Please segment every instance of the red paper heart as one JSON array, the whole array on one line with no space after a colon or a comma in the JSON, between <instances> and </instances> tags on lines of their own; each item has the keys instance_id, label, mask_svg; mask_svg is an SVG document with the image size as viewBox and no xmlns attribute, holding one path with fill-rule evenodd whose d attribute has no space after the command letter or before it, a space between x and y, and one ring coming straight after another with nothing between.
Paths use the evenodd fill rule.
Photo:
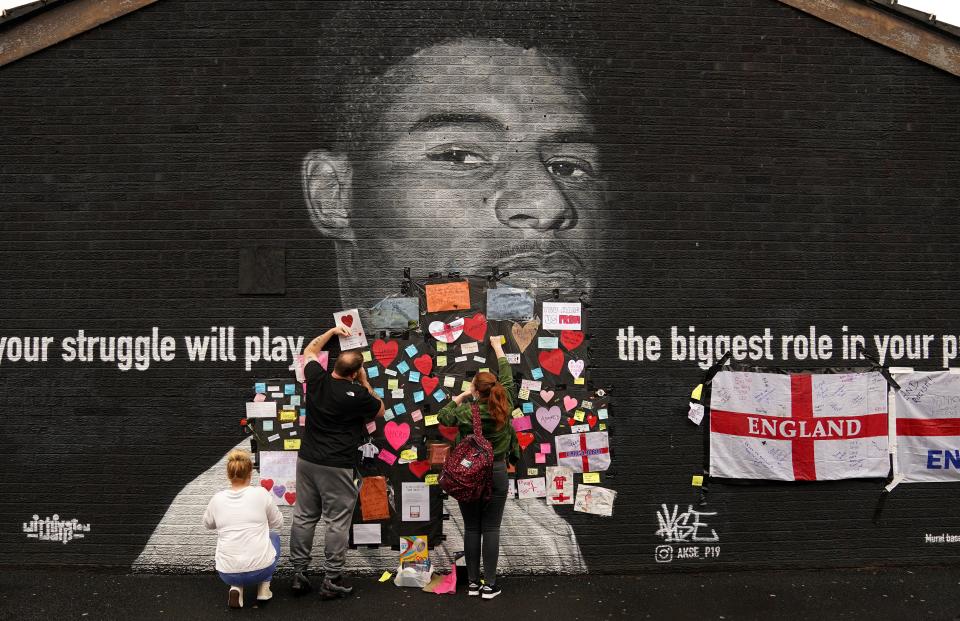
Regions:
<instances>
[{"instance_id":1,"label":"red paper heart","mask_svg":"<svg viewBox=\"0 0 960 621\"><path fill-rule=\"evenodd\" d=\"M409 462L408 467L413 474L418 478L423 478L424 474L431 468L429 461L424 460L422 461Z\"/></svg>"},{"instance_id":2,"label":"red paper heart","mask_svg":"<svg viewBox=\"0 0 960 621\"><path fill-rule=\"evenodd\" d=\"M440 434L448 440L452 442L457 436L459 432L459 428L456 426L451 426L439 425L438 428Z\"/></svg>"},{"instance_id":3,"label":"red paper heart","mask_svg":"<svg viewBox=\"0 0 960 621\"><path fill-rule=\"evenodd\" d=\"M433 367L433 360L429 354L423 354L413 360L414 367L424 376L429 375Z\"/></svg>"},{"instance_id":4,"label":"red paper heart","mask_svg":"<svg viewBox=\"0 0 960 621\"><path fill-rule=\"evenodd\" d=\"M555 375L560 375L563 369L564 357L562 350L558 349L548 350L540 351L538 357L541 366L548 371Z\"/></svg>"},{"instance_id":5,"label":"red paper heart","mask_svg":"<svg viewBox=\"0 0 960 621\"><path fill-rule=\"evenodd\" d=\"M423 376L421 379L421 383L427 395L432 395L439 384L439 378L431 376Z\"/></svg>"},{"instance_id":6,"label":"red paper heart","mask_svg":"<svg viewBox=\"0 0 960 621\"><path fill-rule=\"evenodd\" d=\"M399 345L397 341L391 341L387 342L381 339L377 339L373 344L371 348L374 356L381 365L386 368L396 357L399 349Z\"/></svg>"},{"instance_id":7,"label":"red paper heart","mask_svg":"<svg viewBox=\"0 0 960 621\"><path fill-rule=\"evenodd\" d=\"M287 492L284 494L284 498L289 505L294 505L296 501L296 492Z\"/></svg>"},{"instance_id":8,"label":"red paper heart","mask_svg":"<svg viewBox=\"0 0 960 621\"><path fill-rule=\"evenodd\" d=\"M593 415L595 414L591 414L586 417L587 424L588 423L589 424L591 428L595 426L598 420L597 416Z\"/></svg>"},{"instance_id":9,"label":"red paper heart","mask_svg":"<svg viewBox=\"0 0 960 621\"><path fill-rule=\"evenodd\" d=\"M574 418L572 417L568 417L567 420L568 426L572 427L574 426L576 422Z\"/></svg>"},{"instance_id":10,"label":"red paper heart","mask_svg":"<svg viewBox=\"0 0 960 621\"><path fill-rule=\"evenodd\" d=\"M271 490L275 482L271 479L261 479L260 481L260 485L266 489L267 491Z\"/></svg>"},{"instance_id":11,"label":"red paper heart","mask_svg":"<svg viewBox=\"0 0 960 621\"><path fill-rule=\"evenodd\" d=\"M352 327L353 321L353 316L351 315L344 315L340 317L340 321L347 327Z\"/></svg>"},{"instance_id":12,"label":"red paper heart","mask_svg":"<svg viewBox=\"0 0 960 621\"><path fill-rule=\"evenodd\" d=\"M525 432L518 432L517 435L518 441L522 449L524 449L528 446L534 441L535 437L533 433Z\"/></svg>"},{"instance_id":13,"label":"red paper heart","mask_svg":"<svg viewBox=\"0 0 960 621\"><path fill-rule=\"evenodd\" d=\"M580 331L571 331L566 330L561 331L560 340L561 344L569 351L574 350L582 344L584 340L584 334Z\"/></svg>"},{"instance_id":14,"label":"red paper heart","mask_svg":"<svg viewBox=\"0 0 960 621\"><path fill-rule=\"evenodd\" d=\"M464 325L464 333L475 340L480 341L484 338L487 330L487 318L481 313L477 313L473 317L465 318Z\"/></svg>"}]
</instances>

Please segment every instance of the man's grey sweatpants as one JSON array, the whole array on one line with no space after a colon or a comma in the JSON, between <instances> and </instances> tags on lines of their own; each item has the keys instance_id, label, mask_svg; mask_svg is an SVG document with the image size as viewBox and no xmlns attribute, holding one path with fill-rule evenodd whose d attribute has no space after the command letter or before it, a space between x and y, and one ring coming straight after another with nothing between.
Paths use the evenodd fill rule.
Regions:
<instances>
[{"instance_id":1,"label":"man's grey sweatpants","mask_svg":"<svg viewBox=\"0 0 960 621\"><path fill-rule=\"evenodd\" d=\"M306 570L311 560L311 554L317 521L322 517L325 527L324 553L325 557L324 570L327 578L333 579L341 576L349 541L349 531L358 495L358 489L354 481L353 470L349 468L339 468L320 465L298 458L296 473L296 500L290 539L290 562L297 571Z\"/></svg>"}]
</instances>

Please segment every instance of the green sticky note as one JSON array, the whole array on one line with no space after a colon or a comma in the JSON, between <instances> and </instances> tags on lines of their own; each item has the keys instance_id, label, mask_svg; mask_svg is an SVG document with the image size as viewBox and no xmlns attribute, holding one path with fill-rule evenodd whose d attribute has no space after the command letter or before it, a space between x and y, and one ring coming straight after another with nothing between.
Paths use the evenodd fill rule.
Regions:
<instances>
[{"instance_id":1,"label":"green sticky note","mask_svg":"<svg viewBox=\"0 0 960 621\"><path fill-rule=\"evenodd\" d=\"M472 382L468 381L469 380L464 380L461 385L461 391L467 391L471 389Z\"/></svg>"},{"instance_id":2,"label":"green sticky note","mask_svg":"<svg viewBox=\"0 0 960 621\"><path fill-rule=\"evenodd\" d=\"M436 344L436 351L439 352L446 352L447 350L447 343L438 341Z\"/></svg>"},{"instance_id":3,"label":"green sticky note","mask_svg":"<svg viewBox=\"0 0 960 621\"><path fill-rule=\"evenodd\" d=\"M388 390L395 390L399 388L399 381L396 379L390 379L392 380L388 380Z\"/></svg>"},{"instance_id":4,"label":"green sticky note","mask_svg":"<svg viewBox=\"0 0 960 621\"><path fill-rule=\"evenodd\" d=\"M372 356L370 351L366 350L362 352L362 357L364 362L371 362L372 360Z\"/></svg>"},{"instance_id":5,"label":"green sticky note","mask_svg":"<svg viewBox=\"0 0 960 621\"><path fill-rule=\"evenodd\" d=\"M447 366L448 363L446 355L442 355L436 357L437 366Z\"/></svg>"}]
</instances>

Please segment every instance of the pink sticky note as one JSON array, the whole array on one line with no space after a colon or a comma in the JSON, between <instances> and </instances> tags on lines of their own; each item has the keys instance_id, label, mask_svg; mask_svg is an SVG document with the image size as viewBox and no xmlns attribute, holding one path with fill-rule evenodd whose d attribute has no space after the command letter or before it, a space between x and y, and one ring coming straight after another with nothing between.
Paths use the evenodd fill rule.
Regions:
<instances>
[{"instance_id":1,"label":"pink sticky note","mask_svg":"<svg viewBox=\"0 0 960 621\"><path fill-rule=\"evenodd\" d=\"M516 418L512 419L512 424L516 431L526 431L532 429L532 424L529 416L523 416Z\"/></svg>"},{"instance_id":2,"label":"pink sticky note","mask_svg":"<svg viewBox=\"0 0 960 621\"><path fill-rule=\"evenodd\" d=\"M539 452L543 454L550 454L552 451L552 447L550 443L541 443L540 446L540 450Z\"/></svg>"},{"instance_id":3,"label":"pink sticky note","mask_svg":"<svg viewBox=\"0 0 960 621\"><path fill-rule=\"evenodd\" d=\"M389 451L385 449L381 449L378 454L378 457L389 465L393 465L397 459L395 455Z\"/></svg>"},{"instance_id":4,"label":"pink sticky note","mask_svg":"<svg viewBox=\"0 0 960 621\"><path fill-rule=\"evenodd\" d=\"M368 433L371 434L375 433L376 429L376 421L372 421L366 424L366 428Z\"/></svg>"},{"instance_id":5,"label":"pink sticky note","mask_svg":"<svg viewBox=\"0 0 960 621\"><path fill-rule=\"evenodd\" d=\"M411 412L411 417L414 422L419 422L423 418L421 410L418 409Z\"/></svg>"},{"instance_id":6,"label":"pink sticky note","mask_svg":"<svg viewBox=\"0 0 960 621\"><path fill-rule=\"evenodd\" d=\"M535 463L542 464L546 462L546 455L542 453L536 453L535 456Z\"/></svg>"}]
</instances>

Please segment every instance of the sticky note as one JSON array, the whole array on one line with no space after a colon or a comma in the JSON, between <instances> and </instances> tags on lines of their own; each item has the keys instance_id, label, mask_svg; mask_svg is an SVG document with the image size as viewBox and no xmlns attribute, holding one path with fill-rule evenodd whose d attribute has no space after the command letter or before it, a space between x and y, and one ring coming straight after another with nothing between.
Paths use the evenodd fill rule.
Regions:
<instances>
[{"instance_id":1,"label":"sticky note","mask_svg":"<svg viewBox=\"0 0 960 621\"><path fill-rule=\"evenodd\" d=\"M446 396L444 392L439 389L433 393L433 397L437 402L441 402L445 397Z\"/></svg>"},{"instance_id":2,"label":"sticky note","mask_svg":"<svg viewBox=\"0 0 960 621\"><path fill-rule=\"evenodd\" d=\"M438 474L427 474L424 480L426 485L437 485L438 481Z\"/></svg>"},{"instance_id":3,"label":"sticky note","mask_svg":"<svg viewBox=\"0 0 960 621\"><path fill-rule=\"evenodd\" d=\"M436 344L436 351L439 352L446 352L447 350L447 343L438 341Z\"/></svg>"},{"instance_id":4,"label":"sticky note","mask_svg":"<svg viewBox=\"0 0 960 621\"><path fill-rule=\"evenodd\" d=\"M366 429L369 434L372 434L376 432L376 421L372 421L366 424Z\"/></svg>"},{"instance_id":5,"label":"sticky note","mask_svg":"<svg viewBox=\"0 0 960 621\"><path fill-rule=\"evenodd\" d=\"M504 335L500 335L500 341L501 345L505 345L507 341L506 342L506 338Z\"/></svg>"},{"instance_id":6,"label":"sticky note","mask_svg":"<svg viewBox=\"0 0 960 621\"><path fill-rule=\"evenodd\" d=\"M482 364L486 362L486 358L481 356L474 356L473 359L474 361L479 363Z\"/></svg>"},{"instance_id":7,"label":"sticky note","mask_svg":"<svg viewBox=\"0 0 960 621\"><path fill-rule=\"evenodd\" d=\"M280 412L279 419L281 421L292 421L296 420L297 416L295 411L284 410Z\"/></svg>"},{"instance_id":8,"label":"sticky note","mask_svg":"<svg viewBox=\"0 0 960 621\"><path fill-rule=\"evenodd\" d=\"M267 438L268 442L273 442L280 439L280 434L275 434L273 435L272 435Z\"/></svg>"},{"instance_id":9,"label":"sticky note","mask_svg":"<svg viewBox=\"0 0 960 621\"><path fill-rule=\"evenodd\" d=\"M425 396L425 395L424 391L415 391L413 395L413 399L415 403L418 403L424 400Z\"/></svg>"},{"instance_id":10,"label":"sticky note","mask_svg":"<svg viewBox=\"0 0 960 621\"><path fill-rule=\"evenodd\" d=\"M404 390L399 388L391 391L391 398L394 399L403 399L404 397Z\"/></svg>"},{"instance_id":11,"label":"sticky note","mask_svg":"<svg viewBox=\"0 0 960 621\"><path fill-rule=\"evenodd\" d=\"M383 388L376 387L378 388L374 388L374 392L379 398L383 399L385 395L385 392Z\"/></svg>"},{"instance_id":12,"label":"sticky note","mask_svg":"<svg viewBox=\"0 0 960 621\"><path fill-rule=\"evenodd\" d=\"M574 419L579 422L583 422L585 418L585 414L583 410L576 410L574 414Z\"/></svg>"},{"instance_id":13,"label":"sticky note","mask_svg":"<svg viewBox=\"0 0 960 621\"><path fill-rule=\"evenodd\" d=\"M464 380L461 384L460 390L464 392L470 390L472 385L472 382L468 380Z\"/></svg>"},{"instance_id":14,"label":"sticky note","mask_svg":"<svg viewBox=\"0 0 960 621\"><path fill-rule=\"evenodd\" d=\"M410 413L411 418L414 422L418 422L422 420L423 416L421 410L417 409Z\"/></svg>"},{"instance_id":15,"label":"sticky note","mask_svg":"<svg viewBox=\"0 0 960 621\"><path fill-rule=\"evenodd\" d=\"M396 370L387 368L384 371L385 374L392 377L395 377L399 374Z\"/></svg>"},{"instance_id":16,"label":"sticky note","mask_svg":"<svg viewBox=\"0 0 960 621\"><path fill-rule=\"evenodd\" d=\"M385 421L389 421L396 417L392 409L386 409L383 414L383 418Z\"/></svg>"},{"instance_id":17,"label":"sticky note","mask_svg":"<svg viewBox=\"0 0 960 621\"><path fill-rule=\"evenodd\" d=\"M401 460L412 461L416 461L418 454L416 448L411 448L401 451L400 456Z\"/></svg>"},{"instance_id":18,"label":"sticky note","mask_svg":"<svg viewBox=\"0 0 960 621\"><path fill-rule=\"evenodd\" d=\"M457 356L459 357L455 357L454 361L455 363L459 363L466 362L467 360L467 356Z\"/></svg>"},{"instance_id":19,"label":"sticky note","mask_svg":"<svg viewBox=\"0 0 960 621\"><path fill-rule=\"evenodd\" d=\"M262 421L263 427L263 431L267 432L272 431L273 431L274 427L274 421L272 420L267 419Z\"/></svg>"},{"instance_id":20,"label":"sticky note","mask_svg":"<svg viewBox=\"0 0 960 621\"><path fill-rule=\"evenodd\" d=\"M289 423L282 423L280 426L281 429L289 429L293 427L295 423L291 422L287 422Z\"/></svg>"},{"instance_id":21,"label":"sticky note","mask_svg":"<svg viewBox=\"0 0 960 621\"><path fill-rule=\"evenodd\" d=\"M479 344L476 342L466 342L461 347L461 353L465 355L468 354L474 354L479 352Z\"/></svg>"},{"instance_id":22,"label":"sticky note","mask_svg":"<svg viewBox=\"0 0 960 621\"><path fill-rule=\"evenodd\" d=\"M489 368L485 367L478 369L478 372L490 372Z\"/></svg>"},{"instance_id":23,"label":"sticky note","mask_svg":"<svg viewBox=\"0 0 960 621\"><path fill-rule=\"evenodd\" d=\"M383 461L389 465L393 465L396 460L396 455L385 449L381 449L378 454L378 457Z\"/></svg>"},{"instance_id":24,"label":"sticky note","mask_svg":"<svg viewBox=\"0 0 960 621\"><path fill-rule=\"evenodd\" d=\"M591 401L587 400L584 400L581 402L581 406L586 409L592 409L593 405Z\"/></svg>"},{"instance_id":25,"label":"sticky note","mask_svg":"<svg viewBox=\"0 0 960 621\"><path fill-rule=\"evenodd\" d=\"M693 475L692 478L691 484L695 487L702 487L703 483L703 476L701 475Z\"/></svg>"},{"instance_id":26,"label":"sticky note","mask_svg":"<svg viewBox=\"0 0 960 621\"><path fill-rule=\"evenodd\" d=\"M299 395L295 395L290 397L290 405L295 407L300 406L301 402L301 398Z\"/></svg>"},{"instance_id":27,"label":"sticky note","mask_svg":"<svg viewBox=\"0 0 960 621\"><path fill-rule=\"evenodd\" d=\"M436 361L437 366L447 366L448 362L447 356L445 355L439 355L441 356L437 356Z\"/></svg>"},{"instance_id":28,"label":"sticky note","mask_svg":"<svg viewBox=\"0 0 960 621\"><path fill-rule=\"evenodd\" d=\"M388 571L384 571L382 575L380 576L379 581L380 583L386 582L392 578L392 573Z\"/></svg>"},{"instance_id":29,"label":"sticky note","mask_svg":"<svg viewBox=\"0 0 960 621\"><path fill-rule=\"evenodd\" d=\"M394 406L394 411L398 416L401 415L405 414L407 410L405 405L403 403L399 403Z\"/></svg>"},{"instance_id":30,"label":"sticky note","mask_svg":"<svg viewBox=\"0 0 960 621\"><path fill-rule=\"evenodd\" d=\"M541 464L545 464L546 462L546 455L542 453L536 453L535 456L535 463Z\"/></svg>"},{"instance_id":31,"label":"sticky note","mask_svg":"<svg viewBox=\"0 0 960 621\"><path fill-rule=\"evenodd\" d=\"M392 380L388 380L387 387L390 390L395 390L399 388L399 380L395 379L390 379Z\"/></svg>"},{"instance_id":32,"label":"sticky note","mask_svg":"<svg viewBox=\"0 0 960 621\"><path fill-rule=\"evenodd\" d=\"M587 484L588 483L600 483L600 472L584 472L582 476L583 480L583 483Z\"/></svg>"},{"instance_id":33,"label":"sticky note","mask_svg":"<svg viewBox=\"0 0 960 621\"><path fill-rule=\"evenodd\" d=\"M300 427L304 427L306 419L305 415L300 415L299 418L298 423Z\"/></svg>"},{"instance_id":34,"label":"sticky note","mask_svg":"<svg viewBox=\"0 0 960 621\"><path fill-rule=\"evenodd\" d=\"M437 425L439 421L437 415L429 415L424 418L424 422L425 426L430 426Z\"/></svg>"},{"instance_id":35,"label":"sticky note","mask_svg":"<svg viewBox=\"0 0 960 621\"><path fill-rule=\"evenodd\" d=\"M597 411L598 418L601 420L604 420L608 418L608 411L606 408L602 408Z\"/></svg>"},{"instance_id":36,"label":"sticky note","mask_svg":"<svg viewBox=\"0 0 960 621\"><path fill-rule=\"evenodd\" d=\"M702 393L703 384L699 384L692 390L691 394L691 398L695 400L700 400Z\"/></svg>"},{"instance_id":37,"label":"sticky note","mask_svg":"<svg viewBox=\"0 0 960 621\"><path fill-rule=\"evenodd\" d=\"M520 364L520 353L508 353L504 356L506 356L507 362L512 365Z\"/></svg>"},{"instance_id":38,"label":"sticky note","mask_svg":"<svg viewBox=\"0 0 960 621\"><path fill-rule=\"evenodd\" d=\"M528 468L527 471L527 475L530 476L536 476L540 473L538 468Z\"/></svg>"},{"instance_id":39,"label":"sticky note","mask_svg":"<svg viewBox=\"0 0 960 621\"><path fill-rule=\"evenodd\" d=\"M579 377L574 379L574 384L577 385L584 385L585 383L585 378L583 377Z\"/></svg>"},{"instance_id":40,"label":"sticky note","mask_svg":"<svg viewBox=\"0 0 960 621\"><path fill-rule=\"evenodd\" d=\"M529 416L520 416L522 417L515 418L510 421L512 425L516 431L526 431L532 429L532 425L531 420Z\"/></svg>"},{"instance_id":41,"label":"sticky note","mask_svg":"<svg viewBox=\"0 0 960 621\"><path fill-rule=\"evenodd\" d=\"M280 386L278 385L269 385L268 387L267 385L267 390L271 392L275 392L280 390Z\"/></svg>"},{"instance_id":42,"label":"sticky note","mask_svg":"<svg viewBox=\"0 0 960 621\"><path fill-rule=\"evenodd\" d=\"M603 431L607 429L607 427L605 423L600 423L598 426L598 430L601 431Z\"/></svg>"},{"instance_id":43,"label":"sticky note","mask_svg":"<svg viewBox=\"0 0 960 621\"><path fill-rule=\"evenodd\" d=\"M412 344L405 348L405 353L406 353L408 357L412 357L416 355L418 351L416 345Z\"/></svg>"},{"instance_id":44,"label":"sticky note","mask_svg":"<svg viewBox=\"0 0 960 621\"><path fill-rule=\"evenodd\" d=\"M293 384L285 384L284 387L284 394L287 395L291 395L295 394L295 385Z\"/></svg>"},{"instance_id":45,"label":"sticky note","mask_svg":"<svg viewBox=\"0 0 960 621\"><path fill-rule=\"evenodd\" d=\"M421 376L420 372L416 371L411 371L408 377L409 381L414 382L420 382L421 378Z\"/></svg>"},{"instance_id":46,"label":"sticky note","mask_svg":"<svg viewBox=\"0 0 960 621\"><path fill-rule=\"evenodd\" d=\"M372 355L370 351L371 350L366 350L362 352L362 358L364 362L371 362L372 360Z\"/></svg>"},{"instance_id":47,"label":"sticky note","mask_svg":"<svg viewBox=\"0 0 960 621\"><path fill-rule=\"evenodd\" d=\"M528 389L520 389L518 392L518 397L522 400L528 400L530 396L530 390Z\"/></svg>"},{"instance_id":48,"label":"sticky note","mask_svg":"<svg viewBox=\"0 0 960 621\"><path fill-rule=\"evenodd\" d=\"M410 368L407 362L406 361L402 361L396 365L396 369L399 373L403 374L408 372Z\"/></svg>"},{"instance_id":49,"label":"sticky note","mask_svg":"<svg viewBox=\"0 0 960 621\"><path fill-rule=\"evenodd\" d=\"M529 402L524 402L522 405L522 410L523 412L528 414L533 412L533 403L528 401Z\"/></svg>"},{"instance_id":50,"label":"sticky note","mask_svg":"<svg viewBox=\"0 0 960 621\"><path fill-rule=\"evenodd\" d=\"M283 392L272 392L269 396L273 399L283 399L285 395L284 394Z\"/></svg>"},{"instance_id":51,"label":"sticky note","mask_svg":"<svg viewBox=\"0 0 960 621\"><path fill-rule=\"evenodd\" d=\"M552 451L552 445L549 443L541 443L540 446L540 453L546 454L550 454Z\"/></svg>"},{"instance_id":52,"label":"sticky note","mask_svg":"<svg viewBox=\"0 0 960 621\"><path fill-rule=\"evenodd\" d=\"M542 337L538 337L538 349L559 349L558 337L540 336Z\"/></svg>"},{"instance_id":53,"label":"sticky note","mask_svg":"<svg viewBox=\"0 0 960 621\"><path fill-rule=\"evenodd\" d=\"M379 377L380 373L379 369L375 366L370 367L366 367L366 371L368 378L374 378Z\"/></svg>"},{"instance_id":54,"label":"sticky note","mask_svg":"<svg viewBox=\"0 0 960 621\"><path fill-rule=\"evenodd\" d=\"M266 384L264 383L255 383L255 393L266 393Z\"/></svg>"},{"instance_id":55,"label":"sticky note","mask_svg":"<svg viewBox=\"0 0 960 621\"><path fill-rule=\"evenodd\" d=\"M294 439L284 439L284 450L299 450L301 441L299 438Z\"/></svg>"},{"instance_id":56,"label":"sticky note","mask_svg":"<svg viewBox=\"0 0 960 621\"><path fill-rule=\"evenodd\" d=\"M531 369L531 377L535 380L541 380L544 375L542 370L539 366L535 368Z\"/></svg>"},{"instance_id":57,"label":"sticky note","mask_svg":"<svg viewBox=\"0 0 960 621\"><path fill-rule=\"evenodd\" d=\"M514 418L518 418L522 416L523 414L521 410L522 409L516 408L511 412L511 416Z\"/></svg>"},{"instance_id":58,"label":"sticky note","mask_svg":"<svg viewBox=\"0 0 960 621\"><path fill-rule=\"evenodd\" d=\"M445 376L444 381L443 383L444 387L451 388L455 386L455 377L451 376Z\"/></svg>"}]
</instances>

